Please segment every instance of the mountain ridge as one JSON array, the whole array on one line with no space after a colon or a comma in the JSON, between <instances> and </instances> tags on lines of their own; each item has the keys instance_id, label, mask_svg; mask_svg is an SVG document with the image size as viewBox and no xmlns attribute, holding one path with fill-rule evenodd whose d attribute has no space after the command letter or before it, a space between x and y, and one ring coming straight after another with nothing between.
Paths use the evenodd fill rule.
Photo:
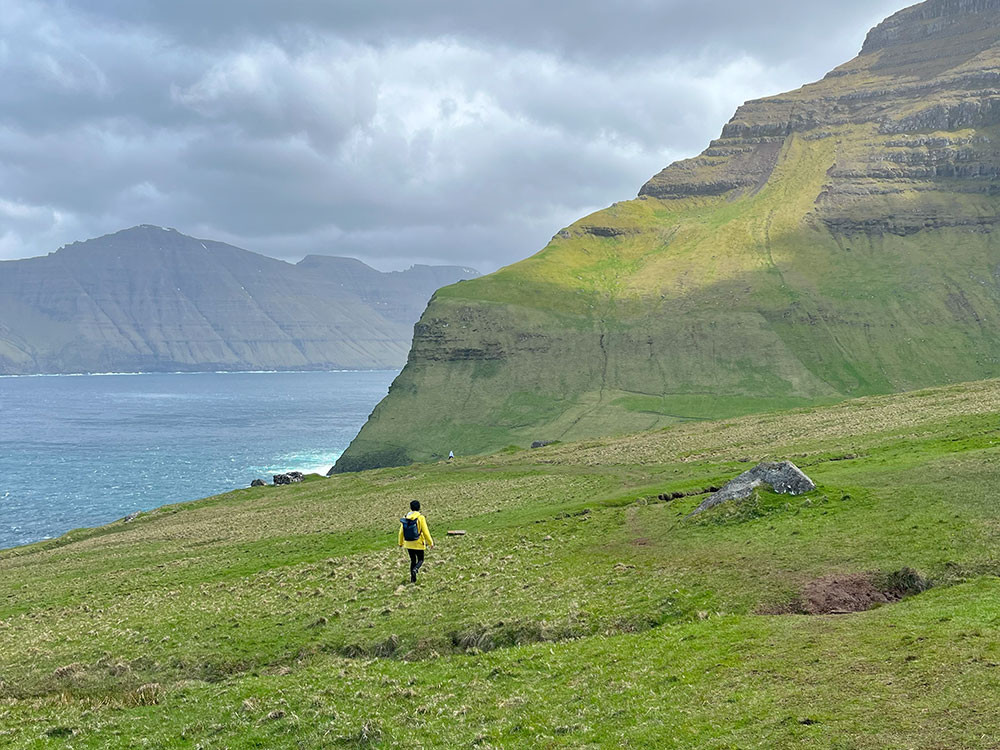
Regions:
<instances>
[{"instance_id":1,"label":"mountain ridge","mask_svg":"<svg viewBox=\"0 0 1000 750\"><path fill-rule=\"evenodd\" d=\"M562 229L540 253L472 282L439 290L418 324L408 364L334 470L346 471L528 444L534 440L581 439L665 426L678 420L720 417L997 376L1000 367L1000 268L994 227L1000 219L1000 22L995 1L931 0L896 13L870 32L861 55L798 90L744 103L702 155L674 163L651 178L633 200L620 202Z\"/></svg>"},{"instance_id":2,"label":"mountain ridge","mask_svg":"<svg viewBox=\"0 0 1000 750\"><path fill-rule=\"evenodd\" d=\"M287 369L369 369L398 367L405 359L414 323L436 287L472 276L469 268L417 266L407 271L382 273L355 260L311 255L296 265L216 241L198 239L154 225L141 225L99 238L71 244L45 256L0 263L0 373L11 374L111 371L159 371Z\"/></svg>"}]
</instances>

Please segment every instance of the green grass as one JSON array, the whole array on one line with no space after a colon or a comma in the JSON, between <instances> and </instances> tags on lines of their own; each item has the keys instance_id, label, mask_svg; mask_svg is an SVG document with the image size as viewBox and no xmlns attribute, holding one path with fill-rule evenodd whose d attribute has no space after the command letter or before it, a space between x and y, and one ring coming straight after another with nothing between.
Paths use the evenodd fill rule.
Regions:
<instances>
[{"instance_id":1,"label":"green grass","mask_svg":"<svg viewBox=\"0 0 1000 750\"><path fill-rule=\"evenodd\" d=\"M686 420L708 420L789 409L816 405L818 400L798 398L763 398L713 396L706 394L683 394L668 396L643 396L635 395L625 396L617 400L616 404L631 412L661 415Z\"/></svg>"},{"instance_id":2,"label":"green grass","mask_svg":"<svg viewBox=\"0 0 1000 750\"><path fill-rule=\"evenodd\" d=\"M651 747L741 747L894 748L989 747L1000 726L990 707L1000 682L997 614L1000 526L993 490L1000 469L1000 383L991 381L717 422L689 422L661 431L310 481L297 486L254 488L146 513L138 519L0 553L0 746L23 747ZM913 567L934 584L930 591L868 612L839 616L762 615L790 603L811 581L833 574L890 572ZM696 492L771 458L792 458L819 484L815 492L796 498L760 492L751 500L688 519L700 496L662 502L661 493ZM405 586L405 558L395 546L395 523L410 498L421 498L437 541L417 587ZM468 531L464 537L446 537L449 527Z\"/></svg>"}]
</instances>

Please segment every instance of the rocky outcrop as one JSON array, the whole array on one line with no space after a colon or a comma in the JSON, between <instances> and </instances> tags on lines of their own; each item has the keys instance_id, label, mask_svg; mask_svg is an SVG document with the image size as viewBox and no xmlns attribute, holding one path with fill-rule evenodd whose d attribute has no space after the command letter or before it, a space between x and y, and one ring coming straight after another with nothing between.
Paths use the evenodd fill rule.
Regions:
<instances>
[{"instance_id":1,"label":"rocky outcrop","mask_svg":"<svg viewBox=\"0 0 1000 750\"><path fill-rule=\"evenodd\" d=\"M951 37L960 37L967 32L970 21L983 30L1000 25L1000 0L934 0L911 7L892 16L869 33L862 49L862 55L872 54L884 49L909 45L919 45L931 39L942 40Z\"/></svg>"},{"instance_id":2,"label":"rocky outcrop","mask_svg":"<svg viewBox=\"0 0 1000 750\"><path fill-rule=\"evenodd\" d=\"M348 369L400 367L405 361L414 325L436 288L477 275L468 268L416 266L404 272L382 273L354 259L311 256L294 265L216 242L191 238L175 231L146 225L65 247L45 257L0 262L0 374L142 371Z\"/></svg>"},{"instance_id":3,"label":"rocky outcrop","mask_svg":"<svg viewBox=\"0 0 1000 750\"><path fill-rule=\"evenodd\" d=\"M779 494L799 495L815 490L815 483L790 461L761 463L730 481L700 504L690 515L698 514L729 501L747 499L757 487L766 486Z\"/></svg>"},{"instance_id":4,"label":"rocky outcrop","mask_svg":"<svg viewBox=\"0 0 1000 750\"><path fill-rule=\"evenodd\" d=\"M273 481L274 485L286 485L303 482L304 476L302 472L294 471L285 473L273 475Z\"/></svg>"}]
</instances>

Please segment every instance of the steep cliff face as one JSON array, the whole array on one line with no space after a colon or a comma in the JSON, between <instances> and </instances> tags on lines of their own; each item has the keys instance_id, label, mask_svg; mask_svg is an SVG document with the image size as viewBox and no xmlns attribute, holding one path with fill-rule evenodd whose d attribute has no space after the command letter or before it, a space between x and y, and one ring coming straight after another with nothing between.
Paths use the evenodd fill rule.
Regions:
<instances>
[{"instance_id":1,"label":"steep cliff face","mask_svg":"<svg viewBox=\"0 0 1000 750\"><path fill-rule=\"evenodd\" d=\"M791 93L746 103L701 157L669 166L643 187L639 194L665 199L726 194L732 197L760 189L769 179L790 136L831 142L834 156L822 192L817 198L815 217L836 231L845 233L881 231L907 235L928 227L992 225L995 206L977 198L991 195L993 182L1000 173L1000 152L992 131L1000 122L1000 71L996 66L996 45L1000 32L1000 3L990 0L944 0L922 4L898 13L870 32L859 57L828 74L823 80ZM953 205L956 194L971 204Z\"/></svg>"},{"instance_id":2,"label":"steep cliff face","mask_svg":"<svg viewBox=\"0 0 1000 750\"><path fill-rule=\"evenodd\" d=\"M637 199L614 205L559 232L541 253L489 276L438 292L419 324L407 367L340 462L337 471L488 450L538 439L578 438L665 425L680 419L703 418L1000 375L1000 244L996 230L1000 194L1000 0L930 0L892 16L871 32L859 56L816 82L789 93L746 103L701 156L670 165L643 186Z\"/></svg>"},{"instance_id":3,"label":"steep cliff face","mask_svg":"<svg viewBox=\"0 0 1000 750\"><path fill-rule=\"evenodd\" d=\"M405 361L414 322L437 286L476 275L468 269L415 267L409 271L383 274L353 259L310 256L296 266L221 243L191 238L172 230L145 225L94 240L74 244L44 257L0 263L0 373L123 371L288 369L397 367Z\"/></svg>"}]
</instances>

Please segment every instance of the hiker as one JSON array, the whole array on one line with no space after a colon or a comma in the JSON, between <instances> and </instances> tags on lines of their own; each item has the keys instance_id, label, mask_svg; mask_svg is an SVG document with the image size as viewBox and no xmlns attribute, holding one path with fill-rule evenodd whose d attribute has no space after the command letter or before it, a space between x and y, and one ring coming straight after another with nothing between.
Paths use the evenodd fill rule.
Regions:
<instances>
[{"instance_id":1,"label":"hiker","mask_svg":"<svg viewBox=\"0 0 1000 750\"><path fill-rule=\"evenodd\" d=\"M410 559L410 577L411 583L416 583L418 572L424 561L424 552L427 547L434 548L434 543L429 531L425 517L419 512L421 507L419 501L413 499L410 503L410 512L401 520L398 535L398 546L406 548Z\"/></svg>"}]
</instances>

